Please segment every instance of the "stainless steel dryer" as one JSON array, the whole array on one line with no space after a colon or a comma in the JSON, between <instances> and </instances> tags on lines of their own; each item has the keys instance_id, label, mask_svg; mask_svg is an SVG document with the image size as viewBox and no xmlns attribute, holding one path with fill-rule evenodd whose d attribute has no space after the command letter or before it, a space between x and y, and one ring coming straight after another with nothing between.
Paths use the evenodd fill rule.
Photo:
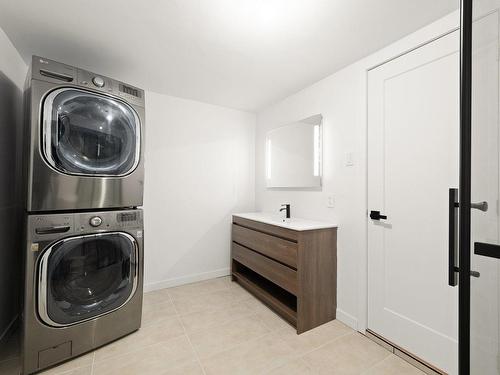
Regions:
<instances>
[{"instance_id":1,"label":"stainless steel dryer","mask_svg":"<svg viewBox=\"0 0 500 375\"><path fill-rule=\"evenodd\" d=\"M142 209L131 210L35 215L27 216L25 255L25 284L22 331L22 360L23 374L30 374L92 350L140 328L143 290L143 220Z\"/></svg>"},{"instance_id":2,"label":"stainless steel dryer","mask_svg":"<svg viewBox=\"0 0 500 375\"><path fill-rule=\"evenodd\" d=\"M77 68L33 55L31 69L28 75L25 96L27 114L26 119L25 177L27 192L27 212L110 208L142 206L143 201L143 182L144 178L143 161L144 129L145 114L144 105L144 91L127 84Z\"/></svg>"}]
</instances>

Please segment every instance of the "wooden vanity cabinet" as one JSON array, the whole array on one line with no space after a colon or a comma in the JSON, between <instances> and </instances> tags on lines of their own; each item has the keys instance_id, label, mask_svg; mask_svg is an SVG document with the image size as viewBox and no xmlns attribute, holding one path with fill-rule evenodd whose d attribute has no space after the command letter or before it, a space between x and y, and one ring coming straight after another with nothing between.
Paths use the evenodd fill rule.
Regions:
<instances>
[{"instance_id":1,"label":"wooden vanity cabinet","mask_svg":"<svg viewBox=\"0 0 500 375\"><path fill-rule=\"evenodd\" d=\"M294 326L299 334L336 318L336 295L337 273L336 228L328 228L299 231L235 216L233 216L231 262L232 279L238 283Z\"/></svg>"}]
</instances>

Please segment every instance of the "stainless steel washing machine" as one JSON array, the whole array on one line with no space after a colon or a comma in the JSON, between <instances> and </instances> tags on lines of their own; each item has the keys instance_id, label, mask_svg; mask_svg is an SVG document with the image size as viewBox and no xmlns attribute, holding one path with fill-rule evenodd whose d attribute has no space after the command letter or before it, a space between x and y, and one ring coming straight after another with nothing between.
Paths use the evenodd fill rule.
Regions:
<instances>
[{"instance_id":1,"label":"stainless steel washing machine","mask_svg":"<svg viewBox=\"0 0 500 375\"><path fill-rule=\"evenodd\" d=\"M26 118L25 178L27 193L26 211L30 212L130 207L142 206L143 201L143 183L144 179L143 156L145 111L143 90L107 77L40 57L33 56L25 92Z\"/></svg>"},{"instance_id":2,"label":"stainless steel washing machine","mask_svg":"<svg viewBox=\"0 0 500 375\"><path fill-rule=\"evenodd\" d=\"M141 209L130 210L32 215L27 215L25 254L25 284L22 331L22 374L31 374L94 349L139 329L141 321L143 286L143 214Z\"/></svg>"}]
</instances>

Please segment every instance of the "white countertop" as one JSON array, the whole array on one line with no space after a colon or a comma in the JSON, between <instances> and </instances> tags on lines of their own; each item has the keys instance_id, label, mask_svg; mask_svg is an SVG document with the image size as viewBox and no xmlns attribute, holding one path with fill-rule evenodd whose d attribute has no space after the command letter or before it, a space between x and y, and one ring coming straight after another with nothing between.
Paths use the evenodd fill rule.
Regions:
<instances>
[{"instance_id":1,"label":"white countertop","mask_svg":"<svg viewBox=\"0 0 500 375\"><path fill-rule=\"evenodd\" d=\"M332 228L339 227L336 223L316 221L298 218L293 217L289 219L284 219L279 215L267 212L253 212L251 213L243 213L233 214L233 216L239 217L251 220L273 225L293 230L300 231L313 230L317 229Z\"/></svg>"}]
</instances>

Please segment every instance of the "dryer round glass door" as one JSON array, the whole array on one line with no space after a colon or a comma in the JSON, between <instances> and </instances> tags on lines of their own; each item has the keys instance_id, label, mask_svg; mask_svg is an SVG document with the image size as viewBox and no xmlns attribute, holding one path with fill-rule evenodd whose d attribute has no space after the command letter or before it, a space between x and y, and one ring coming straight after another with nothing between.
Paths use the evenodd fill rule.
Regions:
<instances>
[{"instance_id":1,"label":"dryer round glass door","mask_svg":"<svg viewBox=\"0 0 500 375\"><path fill-rule=\"evenodd\" d=\"M136 112L129 104L102 94L71 88L61 88L50 93L45 99L43 105L43 124L42 145L44 157L51 166L61 172L66 174L100 176L121 176L131 173L138 165L140 154L140 122Z\"/></svg>"},{"instance_id":2,"label":"dryer round glass door","mask_svg":"<svg viewBox=\"0 0 500 375\"><path fill-rule=\"evenodd\" d=\"M74 324L94 318L117 309L126 304L133 295L137 286L138 266L138 248L135 239L126 233L118 232L88 235L67 238L59 241L50 246L43 254L39 263L38 307L39 315L44 322L52 326L60 327Z\"/></svg>"}]
</instances>

